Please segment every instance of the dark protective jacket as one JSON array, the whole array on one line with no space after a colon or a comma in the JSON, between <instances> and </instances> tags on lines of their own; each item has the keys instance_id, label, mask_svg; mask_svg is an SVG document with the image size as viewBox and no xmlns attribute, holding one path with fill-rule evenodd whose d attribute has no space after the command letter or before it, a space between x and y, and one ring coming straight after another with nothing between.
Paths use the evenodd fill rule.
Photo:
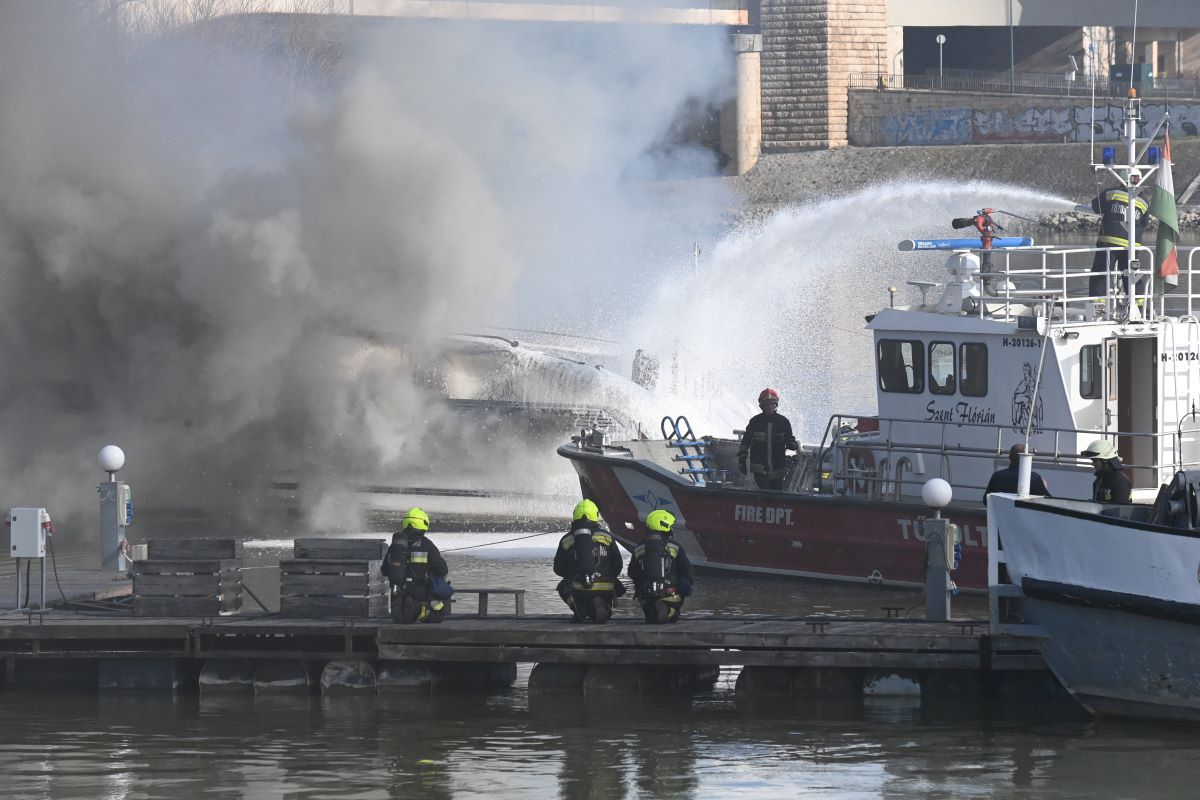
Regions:
<instances>
[{"instance_id":1,"label":"dark protective jacket","mask_svg":"<svg viewBox=\"0 0 1200 800\"><path fill-rule=\"evenodd\" d=\"M1120 460L1115 458L1107 461L1107 464L1095 478L1093 484L1093 500L1098 502L1127 503L1131 502L1131 482L1125 473Z\"/></svg>"},{"instance_id":2,"label":"dark protective jacket","mask_svg":"<svg viewBox=\"0 0 1200 800\"><path fill-rule=\"evenodd\" d=\"M556 551L553 568L556 575L572 580L582 576L582 572L579 565L579 556L576 546L576 533L590 531L592 546L590 555L594 571L604 578L611 580L619 576L623 567L623 559L612 535L596 523L592 523L586 520L574 520L570 532L563 536Z\"/></svg>"},{"instance_id":3,"label":"dark protective jacket","mask_svg":"<svg viewBox=\"0 0 1200 800\"><path fill-rule=\"evenodd\" d=\"M788 448L798 450L799 446L793 434L789 419L777 412L771 413L762 412L752 417L747 424L738 454L739 462L749 461L750 471L774 477L782 477L787 465L784 451Z\"/></svg>"},{"instance_id":4,"label":"dark protective jacket","mask_svg":"<svg viewBox=\"0 0 1200 800\"><path fill-rule=\"evenodd\" d=\"M402 538L398 541L395 536L382 564L382 572L393 585L411 583L415 588L424 589L428 587L433 577L445 578L448 573L448 566L437 547L425 535L415 538Z\"/></svg>"},{"instance_id":5,"label":"dark protective jacket","mask_svg":"<svg viewBox=\"0 0 1200 800\"><path fill-rule=\"evenodd\" d=\"M644 596L648 594L646 589L650 583L659 578L658 573L662 571L662 578L666 584L676 586L682 596L690 596L694 582L694 569L683 547L668 538L652 533L647 539L635 548L629 566L628 574L638 590L638 594ZM651 562L656 556L661 541L663 561L661 569Z\"/></svg>"},{"instance_id":6,"label":"dark protective jacket","mask_svg":"<svg viewBox=\"0 0 1200 800\"><path fill-rule=\"evenodd\" d=\"M1129 194L1124 188L1112 188L1102 192L1091 202L1092 210L1102 216L1100 234L1097 239L1097 246L1122 247L1129 245L1128 236L1127 217ZM1147 222L1148 204L1139 196L1134 202L1137 243L1140 244Z\"/></svg>"},{"instance_id":7,"label":"dark protective jacket","mask_svg":"<svg viewBox=\"0 0 1200 800\"><path fill-rule=\"evenodd\" d=\"M1018 481L1018 466L1010 466L993 473L984 493L985 502L988 495L992 493L1016 493ZM1038 495L1047 497L1051 496L1042 477L1036 471L1031 471L1030 486L1029 490L1031 495Z\"/></svg>"}]
</instances>

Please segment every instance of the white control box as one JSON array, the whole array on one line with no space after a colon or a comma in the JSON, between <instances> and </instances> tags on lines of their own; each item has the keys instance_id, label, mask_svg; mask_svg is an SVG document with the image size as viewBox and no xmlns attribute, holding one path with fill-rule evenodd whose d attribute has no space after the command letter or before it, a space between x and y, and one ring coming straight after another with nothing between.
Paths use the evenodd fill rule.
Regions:
<instances>
[{"instance_id":1,"label":"white control box","mask_svg":"<svg viewBox=\"0 0 1200 800\"><path fill-rule=\"evenodd\" d=\"M46 553L46 531L51 519L45 508L12 508L10 512L11 556L15 558L44 558Z\"/></svg>"}]
</instances>

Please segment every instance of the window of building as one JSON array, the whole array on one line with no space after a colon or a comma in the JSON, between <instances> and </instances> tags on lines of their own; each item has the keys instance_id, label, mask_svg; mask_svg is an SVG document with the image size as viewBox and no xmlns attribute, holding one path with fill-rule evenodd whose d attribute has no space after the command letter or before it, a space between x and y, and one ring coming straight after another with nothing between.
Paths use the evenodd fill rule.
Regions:
<instances>
[{"instance_id":1,"label":"window of building","mask_svg":"<svg viewBox=\"0 0 1200 800\"><path fill-rule=\"evenodd\" d=\"M1079 388L1081 397L1087 399L1100 399L1102 395L1101 375L1102 371L1101 358L1101 345L1084 345L1080 352L1080 379Z\"/></svg>"},{"instance_id":2,"label":"window of building","mask_svg":"<svg viewBox=\"0 0 1200 800\"><path fill-rule=\"evenodd\" d=\"M896 340L884 339L879 341L877 348L877 363L880 388L885 392L920 393L924 391L925 371L923 342L913 340Z\"/></svg>"},{"instance_id":3,"label":"window of building","mask_svg":"<svg viewBox=\"0 0 1200 800\"><path fill-rule=\"evenodd\" d=\"M960 392L965 396L976 397L985 397L988 393L988 353L986 344L969 342L960 345L959 354L959 371L958 375Z\"/></svg>"},{"instance_id":4,"label":"window of building","mask_svg":"<svg viewBox=\"0 0 1200 800\"><path fill-rule=\"evenodd\" d=\"M956 390L955 365L955 348L952 342L934 342L929 345L929 362L930 392L936 395L954 395Z\"/></svg>"}]
</instances>

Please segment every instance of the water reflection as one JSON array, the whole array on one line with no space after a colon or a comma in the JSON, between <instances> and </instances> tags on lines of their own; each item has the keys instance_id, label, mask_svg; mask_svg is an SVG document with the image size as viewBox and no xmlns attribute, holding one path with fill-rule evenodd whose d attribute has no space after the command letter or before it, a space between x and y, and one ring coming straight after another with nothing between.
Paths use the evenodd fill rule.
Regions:
<instances>
[{"instance_id":1,"label":"water reflection","mask_svg":"<svg viewBox=\"0 0 1200 800\"><path fill-rule=\"evenodd\" d=\"M1091 722L1048 700L1023 710L1005 696L991 703L952 694L920 705L912 698L810 697L791 693L745 697L735 694L736 669L724 668L711 688L706 682L690 694L661 691L662 682L648 681L637 695L609 692L529 693L526 688L530 668L523 666L513 687L499 693L431 691L336 695L136 692L32 693L0 692L0 763L9 796L57 798L235 797L274 798L548 798L668 798L682 800L734 797L917 798L939 797L1048 798L1192 798L1200 778L1200 734L1195 729ZM914 605L914 593L704 575L690 613L729 613L730 607L780 617L819 613L877 616L882 605ZM527 586L531 612L561 613L547 554L509 560L450 553L457 581Z\"/></svg>"},{"instance_id":2,"label":"water reflection","mask_svg":"<svg viewBox=\"0 0 1200 800\"><path fill-rule=\"evenodd\" d=\"M848 718L792 716L793 703L776 704L776 714L749 715L746 707L708 697L660 702L654 696L569 697L550 704L535 702L518 689L495 696L342 696L335 701L306 696L202 697L162 693L42 696L0 695L0 760L10 796L67 797L390 797L471 798L480 796L590 798L817 797L1145 797L1152 786L1155 798L1194 797L1200 740L1194 729L1112 724L930 720L909 702L871 700Z\"/></svg>"}]
</instances>

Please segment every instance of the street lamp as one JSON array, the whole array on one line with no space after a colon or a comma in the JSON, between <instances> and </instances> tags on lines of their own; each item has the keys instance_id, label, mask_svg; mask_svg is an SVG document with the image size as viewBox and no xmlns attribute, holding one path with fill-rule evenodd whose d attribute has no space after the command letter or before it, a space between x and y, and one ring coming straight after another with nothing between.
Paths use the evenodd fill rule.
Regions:
<instances>
[{"instance_id":1,"label":"street lamp","mask_svg":"<svg viewBox=\"0 0 1200 800\"><path fill-rule=\"evenodd\" d=\"M939 48L939 88L941 87L943 74L943 46L946 40L945 36L941 34L938 34L935 40Z\"/></svg>"}]
</instances>

